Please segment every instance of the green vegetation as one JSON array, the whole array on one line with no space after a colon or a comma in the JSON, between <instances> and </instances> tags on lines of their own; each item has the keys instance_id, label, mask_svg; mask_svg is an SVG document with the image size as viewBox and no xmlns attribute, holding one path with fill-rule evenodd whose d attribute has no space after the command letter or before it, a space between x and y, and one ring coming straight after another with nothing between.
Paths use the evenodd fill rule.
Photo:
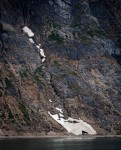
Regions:
<instances>
[{"instance_id":1,"label":"green vegetation","mask_svg":"<svg viewBox=\"0 0 121 150\"><path fill-rule=\"evenodd\" d=\"M61 80L67 77L68 75L67 74L62 72L62 73L59 74L56 78L57 80Z\"/></svg>"},{"instance_id":2,"label":"green vegetation","mask_svg":"<svg viewBox=\"0 0 121 150\"><path fill-rule=\"evenodd\" d=\"M76 37L79 38L80 41L86 43L90 43L93 37L95 36L102 37L106 36L105 32L101 30L95 29L89 29L81 31L81 30L80 28L80 32L76 32L72 34Z\"/></svg>"},{"instance_id":3,"label":"green vegetation","mask_svg":"<svg viewBox=\"0 0 121 150\"><path fill-rule=\"evenodd\" d=\"M25 68L20 71L20 76L23 77L28 77L30 74L30 72L28 68Z\"/></svg>"},{"instance_id":4,"label":"green vegetation","mask_svg":"<svg viewBox=\"0 0 121 150\"><path fill-rule=\"evenodd\" d=\"M73 76L79 77L78 73L74 71L72 71L69 73Z\"/></svg>"},{"instance_id":5,"label":"green vegetation","mask_svg":"<svg viewBox=\"0 0 121 150\"><path fill-rule=\"evenodd\" d=\"M3 93L2 95L2 90L0 88L0 97L2 97Z\"/></svg>"},{"instance_id":6,"label":"green vegetation","mask_svg":"<svg viewBox=\"0 0 121 150\"><path fill-rule=\"evenodd\" d=\"M3 89L3 79L0 79L0 89Z\"/></svg>"},{"instance_id":7,"label":"green vegetation","mask_svg":"<svg viewBox=\"0 0 121 150\"><path fill-rule=\"evenodd\" d=\"M80 3L79 2L75 4L75 7L78 9L82 8L81 7Z\"/></svg>"},{"instance_id":8,"label":"green vegetation","mask_svg":"<svg viewBox=\"0 0 121 150\"><path fill-rule=\"evenodd\" d=\"M69 84L68 88L69 86L69 90L70 89L73 91L77 91L81 88L80 87L78 84L74 83L75 84Z\"/></svg>"},{"instance_id":9,"label":"green vegetation","mask_svg":"<svg viewBox=\"0 0 121 150\"><path fill-rule=\"evenodd\" d=\"M29 115L25 106L23 105L25 104L20 103L19 105L19 109L20 109L24 116L24 119L28 124L30 120Z\"/></svg>"},{"instance_id":10,"label":"green vegetation","mask_svg":"<svg viewBox=\"0 0 121 150\"><path fill-rule=\"evenodd\" d=\"M53 33L49 36L49 40L54 41L60 44L64 42L64 38L62 37L57 33L51 32Z\"/></svg>"},{"instance_id":11,"label":"green vegetation","mask_svg":"<svg viewBox=\"0 0 121 150\"><path fill-rule=\"evenodd\" d=\"M74 28L79 28L79 24L74 22L74 23L71 24L71 27Z\"/></svg>"},{"instance_id":12,"label":"green vegetation","mask_svg":"<svg viewBox=\"0 0 121 150\"><path fill-rule=\"evenodd\" d=\"M43 76L44 74L44 73L41 67L37 67L34 72L35 74Z\"/></svg>"},{"instance_id":13,"label":"green vegetation","mask_svg":"<svg viewBox=\"0 0 121 150\"><path fill-rule=\"evenodd\" d=\"M59 66L61 65L59 63L56 59L54 62L54 65Z\"/></svg>"},{"instance_id":14,"label":"green vegetation","mask_svg":"<svg viewBox=\"0 0 121 150\"><path fill-rule=\"evenodd\" d=\"M2 118L4 120L6 118L11 122L15 122L15 121L14 117L9 107L7 105L6 107L6 111L0 111L0 118Z\"/></svg>"},{"instance_id":15,"label":"green vegetation","mask_svg":"<svg viewBox=\"0 0 121 150\"><path fill-rule=\"evenodd\" d=\"M3 28L2 23L0 21L0 32Z\"/></svg>"},{"instance_id":16,"label":"green vegetation","mask_svg":"<svg viewBox=\"0 0 121 150\"><path fill-rule=\"evenodd\" d=\"M91 29L93 30L87 30L86 33L88 35L91 37L98 36L105 36L105 32L101 30L95 29Z\"/></svg>"},{"instance_id":17,"label":"green vegetation","mask_svg":"<svg viewBox=\"0 0 121 150\"><path fill-rule=\"evenodd\" d=\"M14 86L11 80L7 78L5 78L6 88L10 88L14 87Z\"/></svg>"},{"instance_id":18,"label":"green vegetation","mask_svg":"<svg viewBox=\"0 0 121 150\"><path fill-rule=\"evenodd\" d=\"M53 25L53 28L57 29L61 29L61 25L57 23L54 22L52 25Z\"/></svg>"},{"instance_id":19,"label":"green vegetation","mask_svg":"<svg viewBox=\"0 0 121 150\"><path fill-rule=\"evenodd\" d=\"M42 71L42 67L37 67L34 72L35 74L33 79L39 83L43 84L42 79L43 76L44 78L44 74L45 74L43 70Z\"/></svg>"},{"instance_id":20,"label":"green vegetation","mask_svg":"<svg viewBox=\"0 0 121 150\"><path fill-rule=\"evenodd\" d=\"M90 36L89 36L85 34L80 32L79 34L78 32L78 37L80 41L80 42L85 43L86 43L86 44L91 42L91 40Z\"/></svg>"},{"instance_id":21,"label":"green vegetation","mask_svg":"<svg viewBox=\"0 0 121 150\"><path fill-rule=\"evenodd\" d=\"M4 112L2 111L0 111L0 118L3 119L4 119Z\"/></svg>"},{"instance_id":22,"label":"green vegetation","mask_svg":"<svg viewBox=\"0 0 121 150\"><path fill-rule=\"evenodd\" d=\"M13 115L10 109L9 110L8 115L8 119L14 119Z\"/></svg>"}]
</instances>

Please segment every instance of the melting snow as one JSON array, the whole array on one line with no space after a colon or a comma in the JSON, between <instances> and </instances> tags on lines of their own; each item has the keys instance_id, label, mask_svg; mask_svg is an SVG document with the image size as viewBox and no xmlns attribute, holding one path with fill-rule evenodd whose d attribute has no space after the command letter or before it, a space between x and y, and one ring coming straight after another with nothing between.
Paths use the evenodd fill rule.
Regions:
<instances>
[{"instance_id":1,"label":"melting snow","mask_svg":"<svg viewBox=\"0 0 121 150\"><path fill-rule=\"evenodd\" d=\"M35 43L33 39L31 37L35 36L34 35L34 34L31 29L29 29L26 25L23 29L22 27L23 32L28 35L29 39L30 42L34 44ZM44 51L44 49L41 49L41 44L37 45L36 46L37 50L38 48L38 53L42 56L40 57L44 57L42 59L42 63L45 62L46 59L44 58L46 57Z\"/></svg>"},{"instance_id":2,"label":"melting snow","mask_svg":"<svg viewBox=\"0 0 121 150\"><path fill-rule=\"evenodd\" d=\"M40 53L42 57L46 57L43 49L40 49Z\"/></svg>"},{"instance_id":3,"label":"melting snow","mask_svg":"<svg viewBox=\"0 0 121 150\"><path fill-rule=\"evenodd\" d=\"M45 58L42 58L42 63L45 62Z\"/></svg>"},{"instance_id":4,"label":"melting snow","mask_svg":"<svg viewBox=\"0 0 121 150\"><path fill-rule=\"evenodd\" d=\"M65 128L69 133L73 133L75 135L81 135L82 133L82 131L84 131L88 133L88 134L95 135L96 133L96 131L91 127L92 126L87 123L81 120L74 119L70 117L66 120L57 114L53 115L49 112L48 112L50 116Z\"/></svg>"},{"instance_id":5,"label":"melting snow","mask_svg":"<svg viewBox=\"0 0 121 150\"><path fill-rule=\"evenodd\" d=\"M41 46L41 44L37 45L36 46L38 50L38 53L43 57L42 60L43 63L46 59L44 58L46 57L44 51L45 50L40 48Z\"/></svg>"},{"instance_id":6,"label":"melting snow","mask_svg":"<svg viewBox=\"0 0 121 150\"><path fill-rule=\"evenodd\" d=\"M50 98L49 101L50 102L52 103L52 100Z\"/></svg>"},{"instance_id":7,"label":"melting snow","mask_svg":"<svg viewBox=\"0 0 121 150\"><path fill-rule=\"evenodd\" d=\"M40 49L40 45L36 45L37 48Z\"/></svg>"},{"instance_id":8,"label":"melting snow","mask_svg":"<svg viewBox=\"0 0 121 150\"><path fill-rule=\"evenodd\" d=\"M61 113L63 113L62 109L61 109L57 107L56 106L56 110L57 110Z\"/></svg>"},{"instance_id":9,"label":"melting snow","mask_svg":"<svg viewBox=\"0 0 121 150\"><path fill-rule=\"evenodd\" d=\"M33 45L35 43L33 39L31 38L29 38L29 40Z\"/></svg>"},{"instance_id":10,"label":"melting snow","mask_svg":"<svg viewBox=\"0 0 121 150\"><path fill-rule=\"evenodd\" d=\"M28 35L28 37L33 37L34 35L34 34L31 29L30 29L26 26L22 29L24 33Z\"/></svg>"},{"instance_id":11,"label":"melting snow","mask_svg":"<svg viewBox=\"0 0 121 150\"><path fill-rule=\"evenodd\" d=\"M63 114L59 113L60 117L64 117Z\"/></svg>"}]
</instances>

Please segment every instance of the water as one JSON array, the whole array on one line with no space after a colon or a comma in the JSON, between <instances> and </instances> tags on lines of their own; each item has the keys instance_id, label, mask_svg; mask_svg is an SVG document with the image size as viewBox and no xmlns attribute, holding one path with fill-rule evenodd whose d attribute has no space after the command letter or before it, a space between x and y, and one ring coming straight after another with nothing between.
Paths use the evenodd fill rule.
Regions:
<instances>
[{"instance_id":1,"label":"water","mask_svg":"<svg viewBox=\"0 0 121 150\"><path fill-rule=\"evenodd\" d=\"M0 150L121 150L121 137L114 138L112 137L105 137L105 138L100 137L96 138L88 137L83 138L79 137L81 138L31 138L25 139L27 138L9 139L0 139Z\"/></svg>"}]
</instances>

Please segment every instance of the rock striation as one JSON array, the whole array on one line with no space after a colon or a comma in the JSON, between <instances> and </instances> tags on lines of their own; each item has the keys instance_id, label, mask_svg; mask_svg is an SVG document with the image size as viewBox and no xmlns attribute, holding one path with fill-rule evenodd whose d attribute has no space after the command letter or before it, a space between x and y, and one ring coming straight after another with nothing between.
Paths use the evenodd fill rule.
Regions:
<instances>
[{"instance_id":1,"label":"rock striation","mask_svg":"<svg viewBox=\"0 0 121 150\"><path fill-rule=\"evenodd\" d=\"M76 135L94 133L100 135L120 135L121 133L121 31L120 27L121 21L121 14L120 12L121 4L120 0L33 0L8 0L0 2L0 134L13 136L16 135L58 135L68 135L76 133ZM77 131L78 128L80 132Z\"/></svg>"}]
</instances>

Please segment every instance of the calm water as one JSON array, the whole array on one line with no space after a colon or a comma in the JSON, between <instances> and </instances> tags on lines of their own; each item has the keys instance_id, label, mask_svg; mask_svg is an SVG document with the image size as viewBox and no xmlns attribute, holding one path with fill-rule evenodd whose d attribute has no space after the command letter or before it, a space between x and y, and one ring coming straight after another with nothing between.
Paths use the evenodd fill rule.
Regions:
<instances>
[{"instance_id":1,"label":"calm water","mask_svg":"<svg viewBox=\"0 0 121 150\"><path fill-rule=\"evenodd\" d=\"M22 138L16 139L0 139L0 150L121 150L121 138L111 138L113 137L108 138L104 138L100 137L96 138L87 137L85 138L40 138L32 139L34 138L28 139L20 139Z\"/></svg>"}]
</instances>

